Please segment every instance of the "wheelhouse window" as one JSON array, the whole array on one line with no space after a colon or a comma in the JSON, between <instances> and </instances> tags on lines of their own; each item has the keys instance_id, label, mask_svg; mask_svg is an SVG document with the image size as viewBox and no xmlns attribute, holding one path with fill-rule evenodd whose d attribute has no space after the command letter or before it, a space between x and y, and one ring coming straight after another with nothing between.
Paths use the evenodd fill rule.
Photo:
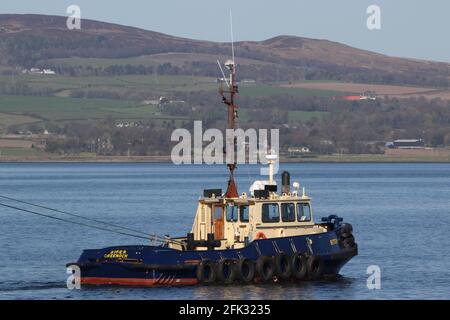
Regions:
<instances>
[{"instance_id":1,"label":"wheelhouse window","mask_svg":"<svg viewBox=\"0 0 450 320\"><path fill-rule=\"evenodd\" d=\"M281 213L282 221L285 222L294 222L295 220L295 208L294 203L282 203L281 206Z\"/></svg>"},{"instance_id":2,"label":"wheelhouse window","mask_svg":"<svg viewBox=\"0 0 450 320\"><path fill-rule=\"evenodd\" d=\"M238 213L239 207L236 205L227 205L226 210L226 220L229 222L237 222L238 220Z\"/></svg>"},{"instance_id":3,"label":"wheelhouse window","mask_svg":"<svg viewBox=\"0 0 450 320\"><path fill-rule=\"evenodd\" d=\"M297 206L297 220L301 222L306 221L310 221L311 219L311 209L309 203L298 203Z\"/></svg>"},{"instance_id":4,"label":"wheelhouse window","mask_svg":"<svg viewBox=\"0 0 450 320\"><path fill-rule=\"evenodd\" d=\"M241 205L239 208L240 217L240 221L243 222L249 222L249 206L247 205Z\"/></svg>"},{"instance_id":5,"label":"wheelhouse window","mask_svg":"<svg viewBox=\"0 0 450 320\"><path fill-rule=\"evenodd\" d=\"M277 203L271 203L269 204L263 204L262 207L262 221L266 223L275 222L279 222L279 207Z\"/></svg>"}]
</instances>

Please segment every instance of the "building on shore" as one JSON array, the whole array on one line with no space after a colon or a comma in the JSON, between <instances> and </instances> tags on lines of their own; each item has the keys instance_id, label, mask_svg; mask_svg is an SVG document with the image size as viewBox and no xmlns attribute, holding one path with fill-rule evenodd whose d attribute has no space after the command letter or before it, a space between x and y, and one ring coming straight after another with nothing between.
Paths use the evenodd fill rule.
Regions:
<instances>
[{"instance_id":1,"label":"building on shore","mask_svg":"<svg viewBox=\"0 0 450 320\"><path fill-rule=\"evenodd\" d=\"M30 74L35 75L39 74L50 75L56 75L56 72L51 69L43 69L32 67L34 68L28 69L26 69L22 70L22 73L25 74Z\"/></svg>"},{"instance_id":2,"label":"building on shore","mask_svg":"<svg viewBox=\"0 0 450 320\"><path fill-rule=\"evenodd\" d=\"M290 156L306 154L308 154L310 153L310 149L307 147L289 147L288 150L287 150Z\"/></svg>"},{"instance_id":3,"label":"building on shore","mask_svg":"<svg viewBox=\"0 0 450 320\"><path fill-rule=\"evenodd\" d=\"M387 142L386 144L386 148L395 149L425 149L425 144L423 139L399 139L391 142Z\"/></svg>"},{"instance_id":4,"label":"building on shore","mask_svg":"<svg viewBox=\"0 0 450 320\"><path fill-rule=\"evenodd\" d=\"M444 148L440 148L426 147L425 143L423 139L400 139L390 142L386 142L385 155L387 156L394 157L417 158L423 157L426 158L448 158L450 161L450 149Z\"/></svg>"}]
</instances>

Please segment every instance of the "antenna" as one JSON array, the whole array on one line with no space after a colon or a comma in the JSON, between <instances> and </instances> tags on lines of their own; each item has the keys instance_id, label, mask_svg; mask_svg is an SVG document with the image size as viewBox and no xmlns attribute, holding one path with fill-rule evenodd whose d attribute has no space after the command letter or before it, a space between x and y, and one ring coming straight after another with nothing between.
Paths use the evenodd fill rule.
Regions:
<instances>
[{"instance_id":1,"label":"antenna","mask_svg":"<svg viewBox=\"0 0 450 320\"><path fill-rule=\"evenodd\" d=\"M236 67L235 62L234 39L233 28L232 11L230 7L230 27L231 39L232 55L232 59L225 62L225 65L230 72L230 81L228 81L221 64L219 60L216 60L218 64L224 80L228 88L230 88L235 85L235 71Z\"/></svg>"},{"instance_id":2,"label":"antenna","mask_svg":"<svg viewBox=\"0 0 450 320\"><path fill-rule=\"evenodd\" d=\"M232 57L233 65L235 65L235 61L234 48L234 41L233 30L233 26L232 11L230 7L230 23L231 39L232 53Z\"/></svg>"}]
</instances>

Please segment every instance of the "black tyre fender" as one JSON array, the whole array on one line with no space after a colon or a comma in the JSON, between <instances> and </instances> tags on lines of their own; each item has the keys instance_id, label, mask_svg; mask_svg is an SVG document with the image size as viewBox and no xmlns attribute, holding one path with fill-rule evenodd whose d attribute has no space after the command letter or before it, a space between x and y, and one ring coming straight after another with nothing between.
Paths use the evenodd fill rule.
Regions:
<instances>
[{"instance_id":1,"label":"black tyre fender","mask_svg":"<svg viewBox=\"0 0 450 320\"><path fill-rule=\"evenodd\" d=\"M265 256L261 256L257 259L256 266L256 270L258 274L259 277L264 281L268 281L272 280L276 270L275 271L275 266L274 259L271 257Z\"/></svg>"},{"instance_id":2,"label":"black tyre fender","mask_svg":"<svg viewBox=\"0 0 450 320\"><path fill-rule=\"evenodd\" d=\"M215 282L217 277L216 265L213 261L209 260L204 260L197 266L196 273L197 279L199 283L204 284L211 284Z\"/></svg>"},{"instance_id":3,"label":"black tyre fender","mask_svg":"<svg viewBox=\"0 0 450 320\"><path fill-rule=\"evenodd\" d=\"M355 240L353 236L352 235L348 237L343 240L342 245L343 243L344 248L350 248L354 247L355 243Z\"/></svg>"},{"instance_id":4,"label":"black tyre fender","mask_svg":"<svg viewBox=\"0 0 450 320\"><path fill-rule=\"evenodd\" d=\"M294 254L291 259L292 273L293 277L294 277L299 280L303 280L306 278L308 270L307 263L307 259L303 254L299 253L294 253Z\"/></svg>"},{"instance_id":5,"label":"black tyre fender","mask_svg":"<svg viewBox=\"0 0 450 320\"><path fill-rule=\"evenodd\" d=\"M252 282L255 276L255 265L253 261L249 259L243 258L242 258L238 260L236 264L237 278L244 282L244 283L248 283Z\"/></svg>"},{"instance_id":6,"label":"black tyre fender","mask_svg":"<svg viewBox=\"0 0 450 320\"><path fill-rule=\"evenodd\" d=\"M352 236L352 233L342 233L341 232L340 237L342 240L344 239Z\"/></svg>"},{"instance_id":7,"label":"black tyre fender","mask_svg":"<svg viewBox=\"0 0 450 320\"><path fill-rule=\"evenodd\" d=\"M280 253L275 256L275 268L277 277L281 279L286 280L290 278L292 274L291 258L285 253Z\"/></svg>"},{"instance_id":8,"label":"black tyre fender","mask_svg":"<svg viewBox=\"0 0 450 320\"><path fill-rule=\"evenodd\" d=\"M313 255L307 258L307 272L308 278L313 280L318 279L322 276L324 264L323 265L323 260L318 256Z\"/></svg>"},{"instance_id":9,"label":"black tyre fender","mask_svg":"<svg viewBox=\"0 0 450 320\"><path fill-rule=\"evenodd\" d=\"M341 223L340 230L341 234L351 234L353 230L353 228L351 224L349 223L343 223L342 225Z\"/></svg>"},{"instance_id":10,"label":"black tyre fender","mask_svg":"<svg viewBox=\"0 0 450 320\"><path fill-rule=\"evenodd\" d=\"M217 280L218 280L223 283L228 284L229 284L233 283L236 278L237 274L236 267L236 261L232 259L224 259L217 263Z\"/></svg>"}]
</instances>

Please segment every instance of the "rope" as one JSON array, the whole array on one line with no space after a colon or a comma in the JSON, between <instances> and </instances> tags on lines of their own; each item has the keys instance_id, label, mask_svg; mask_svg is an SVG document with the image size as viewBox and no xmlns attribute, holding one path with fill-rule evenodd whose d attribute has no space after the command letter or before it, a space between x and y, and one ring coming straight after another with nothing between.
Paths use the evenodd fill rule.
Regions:
<instances>
[{"instance_id":1,"label":"rope","mask_svg":"<svg viewBox=\"0 0 450 320\"><path fill-rule=\"evenodd\" d=\"M130 231L146 236L148 236L148 234L141 231L118 225L91 218L86 217L72 213L40 205L35 204L28 202L1 195L0 194L0 198L2 198L20 203L26 204L32 206L60 213L79 218L87 220L106 225L113 227L122 229Z\"/></svg>"},{"instance_id":2,"label":"rope","mask_svg":"<svg viewBox=\"0 0 450 320\"><path fill-rule=\"evenodd\" d=\"M118 234L125 235L137 238L146 239L144 240L149 240L149 237L145 237L119 231L96 226L90 225L80 222L78 222L57 217L41 213L36 212L34 211L21 208L5 204L0 202L0 206L1 206L29 213L36 215L45 217L61 221L78 225L92 228L100 230L112 232Z\"/></svg>"},{"instance_id":3,"label":"rope","mask_svg":"<svg viewBox=\"0 0 450 320\"><path fill-rule=\"evenodd\" d=\"M167 237L161 237L154 234L150 235L141 231L118 225L91 218L86 217L65 211L60 210L40 205L35 204L25 201L1 195L0 194L0 198L1 198L36 207L75 217L102 224L112 227L130 231L141 235L132 234L127 232L115 230L111 230L111 229L79 222L74 221L61 218L21 208L5 204L0 202L0 205L6 207L17 210L61 221L78 225L92 228L105 231L112 232L118 234L125 235L137 238L161 242L163 243L168 242L182 244L181 241L174 240Z\"/></svg>"}]
</instances>

